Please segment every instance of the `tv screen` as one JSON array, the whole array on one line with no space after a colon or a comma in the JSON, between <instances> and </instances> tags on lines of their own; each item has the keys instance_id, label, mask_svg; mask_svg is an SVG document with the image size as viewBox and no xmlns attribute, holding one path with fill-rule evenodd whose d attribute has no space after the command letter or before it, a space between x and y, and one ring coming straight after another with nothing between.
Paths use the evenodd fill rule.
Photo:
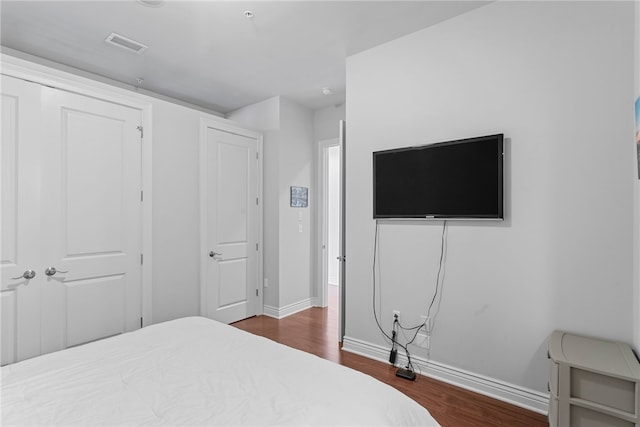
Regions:
<instances>
[{"instance_id":1,"label":"tv screen","mask_svg":"<svg viewBox=\"0 0 640 427\"><path fill-rule=\"evenodd\" d=\"M479 219L503 219L503 134L485 136L444 142L428 145L373 152L373 218L378 219L404 218Z\"/></svg>"}]
</instances>

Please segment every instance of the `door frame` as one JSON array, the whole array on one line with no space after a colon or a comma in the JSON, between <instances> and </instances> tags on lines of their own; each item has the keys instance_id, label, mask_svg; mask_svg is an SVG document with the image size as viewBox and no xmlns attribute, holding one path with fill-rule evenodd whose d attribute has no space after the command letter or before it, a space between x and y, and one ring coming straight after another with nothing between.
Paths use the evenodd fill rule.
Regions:
<instances>
[{"instance_id":1,"label":"door frame","mask_svg":"<svg viewBox=\"0 0 640 427\"><path fill-rule=\"evenodd\" d=\"M316 215L318 227L317 228L317 257L316 262L318 267L316 270L317 274L316 281L316 301L315 305L319 307L328 307L328 277L327 273L328 265L328 249L327 245L328 241L328 187L327 183L328 179L328 148L336 146L340 146L340 138L332 138L330 139L322 140L318 142L317 160L317 174L316 178L319 198L318 199Z\"/></svg>"},{"instance_id":2,"label":"door frame","mask_svg":"<svg viewBox=\"0 0 640 427\"><path fill-rule=\"evenodd\" d=\"M141 153L141 189L144 195L141 210L141 247L143 258L141 278L142 304L141 310L142 326L147 326L153 324L152 313L152 224L152 149L153 145L152 124L152 104L142 100L132 94L130 90L120 88L111 84L99 82L97 76L84 73L93 77L94 79L19 58L0 52L0 63L1 73L5 75L70 92L126 106L140 111L143 130ZM34 61L39 60L46 63L48 61L33 57ZM60 64L51 63L52 67ZM81 74L81 70L74 70Z\"/></svg>"},{"instance_id":3,"label":"door frame","mask_svg":"<svg viewBox=\"0 0 640 427\"><path fill-rule=\"evenodd\" d=\"M259 291L256 314L261 315L264 311L263 262L263 250L264 246L263 235L263 136L260 132L247 128L238 126L227 120L211 115L203 114L200 119L200 138L199 145L200 165L200 176L199 180L200 188L200 289L200 316L206 316L207 309L206 305L207 295L206 275L209 258L208 251L208 243L207 208L206 204L207 192L206 182L207 176L207 129L211 128L238 135L257 139L257 195L258 199L257 226L257 240L258 244L257 259L256 287Z\"/></svg>"}]
</instances>

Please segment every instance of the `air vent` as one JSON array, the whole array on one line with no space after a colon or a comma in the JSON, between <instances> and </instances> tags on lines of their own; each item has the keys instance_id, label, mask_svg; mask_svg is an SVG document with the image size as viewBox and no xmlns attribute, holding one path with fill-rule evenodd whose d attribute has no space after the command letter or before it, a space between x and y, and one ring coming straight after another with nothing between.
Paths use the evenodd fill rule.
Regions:
<instances>
[{"instance_id":1,"label":"air vent","mask_svg":"<svg viewBox=\"0 0 640 427\"><path fill-rule=\"evenodd\" d=\"M115 33L111 33L106 39L106 42L119 47L138 54L142 53L143 51L147 49L147 46L143 44L128 38Z\"/></svg>"}]
</instances>

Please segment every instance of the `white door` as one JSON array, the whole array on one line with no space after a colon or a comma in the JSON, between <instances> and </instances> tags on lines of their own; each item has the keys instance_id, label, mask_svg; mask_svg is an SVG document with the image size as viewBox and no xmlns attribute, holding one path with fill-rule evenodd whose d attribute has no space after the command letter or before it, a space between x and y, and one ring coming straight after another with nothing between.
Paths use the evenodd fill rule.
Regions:
<instances>
[{"instance_id":1,"label":"white door","mask_svg":"<svg viewBox=\"0 0 640 427\"><path fill-rule=\"evenodd\" d=\"M259 297L257 258L258 250L258 213L257 138L241 135L207 127L205 148L206 152L205 212L206 242L204 295L206 299L205 306L205 316L226 323L231 323L257 314Z\"/></svg>"},{"instance_id":2,"label":"white door","mask_svg":"<svg viewBox=\"0 0 640 427\"><path fill-rule=\"evenodd\" d=\"M2 76L2 246L0 270L2 274L2 365L134 329L140 326L141 300L141 211L140 190L141 180L140 111L119 105Z\"/></svg>"},{"instance_id":3,"label":"white door","mask_svg":"<svg viewBox=\"0 0 640 427\"><path fill-rule=\"evenodd\" d=\"M42 148L42 214L42 277L45 282L42 289L42 353L48 352L140 328L141 306L141 158L140 110L51 88L45 86L42 90L43 132L46 137Z\"/></svg>"},{"instance_id":4,"label":"white door","mask_svg":"<svg viewBox=\"0 0 640 427\"><path fill-rule=\"evenodd\" d=\"M40 293L42 276L39 247L40 231L40 177L39 126L34 126L33 120L38 118L40 113L40 85L2 76L1 85L1 148L0 152L1 178L0 272L1 276L1 365L40 355ZM31 274L36 274L30 279L23 278Z\"/></svg>"}]
</instances>

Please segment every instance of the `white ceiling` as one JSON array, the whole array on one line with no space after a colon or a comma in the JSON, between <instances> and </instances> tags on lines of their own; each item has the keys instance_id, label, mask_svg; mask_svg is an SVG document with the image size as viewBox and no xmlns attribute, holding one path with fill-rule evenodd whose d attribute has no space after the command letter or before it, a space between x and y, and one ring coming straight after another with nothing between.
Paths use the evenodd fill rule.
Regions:
<instances>
[{"instance_id":1,"label":"white ceiling","mask_svg":"<svg viewBox=\"0 0 640 427\"><path fill-rule=\"evenodd\" d=\"M316 109L345 102L345 61L346 57L458 15L488 3L484 1L192 1L169 0L160 7L148 7L137 1L2 1L0 5L0 42L4 46L136 86L136 78L142 78L141 88L224 113L280 94L312 109ZM139 55L108 44L104 40L113 32L147 45L148 49ZM320 91L329 86L334 93L327 96ZM255 16L248 20L244 14L249 9Z\"/></svg>"}]
</instances>

